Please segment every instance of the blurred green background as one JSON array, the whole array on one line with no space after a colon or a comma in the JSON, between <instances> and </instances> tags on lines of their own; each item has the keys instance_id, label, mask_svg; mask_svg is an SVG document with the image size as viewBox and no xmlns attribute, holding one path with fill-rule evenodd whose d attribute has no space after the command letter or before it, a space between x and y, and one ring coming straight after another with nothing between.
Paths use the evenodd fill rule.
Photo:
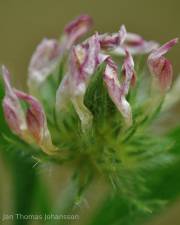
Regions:
<instances>
[{"instance_id":1,"label":"blurred green background","mask_svg":"<svg viewBox=\"0 0 180 225\"><path fill-rule=\"evenodd\" d=\"M128 31L139 33L146 39L156 40L162 43L166 42L172 38L180 36L180 0L153 0L149 1L141 0L113 0L109 1L105 0L46 0L0 0L0 63L7 65L13 75L12 77L13 81L19 88L24 89L26 84L27 70L29 60L37 44L45 37L51 37L58 38L63 30L65 24L78 15L83 13L87 13L93 17L95 23L94 30L100 32L109 32L118 31L121 24L125 24ZM10 191L9 188L10 183L4 162L1 159L0 173L2 186L0 188L0 200L8 204L6 196L8 196ZM180 225L180 216L178 215L180 210L178 203L164 219L163 215L155 224L167 224ZM177 75L180 71L179 56L180 58L180 44L167 56L173 62L174 68L174 73ZM0 208L4 207L2 204Z\"/></svg>"}]
</instances>

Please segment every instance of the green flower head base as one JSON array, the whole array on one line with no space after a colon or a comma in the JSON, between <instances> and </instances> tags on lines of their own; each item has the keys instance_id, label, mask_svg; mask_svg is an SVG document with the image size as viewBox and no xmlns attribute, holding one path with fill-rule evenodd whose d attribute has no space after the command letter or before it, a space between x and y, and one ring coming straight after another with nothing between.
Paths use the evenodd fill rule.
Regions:
<instances>
[{"instance_id":1,"label":"green flower head base","mask_svg":"<svg viewBox=\"0 0 180 225\"><path fill-rule=\"evenodd\" d=\"M102 34L96 33L83 41L79 41L82 36L91 29L92 24L92 19L86 15L82 15L67 25L66 26L60 40L52 39L44 39L37 47L31 59L28 70L28 82L29 94L17 90L11 86L9 72L3 65L2 72L5 89L5 95L3 101L3 106L5 119L11 131L29 144L36 145L46 153L55 157L61 157L61 154L69 155L69 159L78 159L82 157L86 162L90 162L100 170L115 171L120 167L133 168L136 164L134 158L127 156L131 150L136 151L137 145L130 143L133 138L137 139L140 133L139 129L145 119L150 118L160 105L167 91L171 86L173 75L172 65L164 56L178 41L178 39L174 39L159 47L158 43L154 41L147 41L137 34L127 32L123 24L117 33L108 33ZM150 54L148 55L146 64L146 54ZM25 108L22 103L26 103Z\"/></svg>"}]
</instances>

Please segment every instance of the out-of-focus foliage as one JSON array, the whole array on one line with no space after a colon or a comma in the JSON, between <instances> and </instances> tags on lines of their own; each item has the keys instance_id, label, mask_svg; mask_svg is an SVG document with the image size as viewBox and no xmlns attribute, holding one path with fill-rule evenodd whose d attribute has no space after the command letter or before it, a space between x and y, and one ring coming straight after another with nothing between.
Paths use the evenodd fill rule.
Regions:
<instances>
[{"instance_id":1,"label":"out-of-focus foliage","mask_svg":"<svg viewBox=\"0 0 180 225\"><path fill-rule=\"evenodd\" d=\"M101 207L96 214L90 224L91 225L96 225L100 224L109 225L109 224L114 225L132 225L144 223L145 221L150 219L157 214L160 210L162 205L168 206L167 202L173 202L180 194L180 141L179 143L180 137L180 127L178 127L170 132L167 136L175 143L171 150L172 153L175 158L175 161L169 165L164 167L160 167L155 169L148 173L143 174L146 178L146 183L149 190L143 197L145 201L149 202L149 203L153 208L152 212L148 213L145 209L143 212L141 205L137 206L139 205L134 204L126 198L125 200L122 195L118 195L110 196L103 202ZM154 200L159 198L159 201Z\"/></svg>"}]
</instances>

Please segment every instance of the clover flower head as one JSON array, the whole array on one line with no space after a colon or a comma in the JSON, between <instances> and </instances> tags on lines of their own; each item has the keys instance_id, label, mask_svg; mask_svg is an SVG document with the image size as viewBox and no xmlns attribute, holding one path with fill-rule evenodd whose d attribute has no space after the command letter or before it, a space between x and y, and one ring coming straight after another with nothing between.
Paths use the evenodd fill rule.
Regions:
<instances>
[{"instance_id":1,"label":"clover flower head","mask_svg":"<svg viewBox=\"0 0 180 225\"><path fill-rule=\"evenodd\" d=\"M18 90L12 87L10 80L10 73L3 65L2 70L2 76L4 83L5 94L3 100L4 117L11 131L29 145L41 149L45 154L52 155L50 159L62 163L72 161L77 168L80 162L84 163L84 168L88 167L92 173L98 171L106 175L113 185L118 186L123 181L124 173L134 179L133 173L147 165L151 150L148 144L148 128L161 105L167 90L171 87L173 75L172 64L164 56L179 40L174 39L161 46L156 41L148 41L138 34L127 32L125 25L121 26L118 32L101 34L97 32L82 40L82 36L92 28L92 19L87 15L81 15L64 27L64 31L60 40L52 39L44 39L37 47L30 61L28 72L28 86L30 94ZM144 59L143 66L139 64L139 54ZM152 87L155 82L157 88L156 92L152 92ZM37 155L43 161L43 155ZM88 177L85 173L84 179Z\"/></svg>"}]
</instances>

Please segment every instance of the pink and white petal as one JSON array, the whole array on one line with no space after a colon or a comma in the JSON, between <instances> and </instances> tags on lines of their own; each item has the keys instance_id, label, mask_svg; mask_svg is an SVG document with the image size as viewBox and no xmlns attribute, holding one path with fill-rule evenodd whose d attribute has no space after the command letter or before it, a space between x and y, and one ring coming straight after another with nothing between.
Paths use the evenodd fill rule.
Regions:
<instances>
[{"instance_id":1,"label":"pink and white petal","mask_svg":"<svg viewBox=\"0 0 180 225\"><path fill-rule=\"evenodd\" d=\"M86 60L87 62L87 50L85 51L80 51L84 48L79 48L73 47L70 54L68 73L69 78L68 79L70 95L76 95L80 92L81 94L82 90L82 83L84 84L83 86L87 86L85 85L86 81L86 75L83 70L83 66L85 62Z\"/></svg>"},{"instance_id":2,"label":"pink and white petal","mask_svg":"<svg viewBox=\"0 0 180 225\"><path fill-rule=\"evenodd\" d=\"M62 103L65 98L65 95L61 93L65 86L65 83L68 82L68 90L70 97L70 98L79 117L81 121L82 130L84 131L88 130L92 123L92 114L84 104L84 97L86 92L87 86L91 77L95 71L99 62L98 60L98 56L100 51L100 47L99 43L98 34L95 34L87 40L86 45L78 45L72 48L70 58L69 67L69 71L67 77L65 78L66 82L63 82L58 91L58 94L57 101Z\"/></svg>"},{"instance_id":3,"label":"pink and white petal","mask_svg":"<svg viewBox=\"0 0 180 225\"><path fill-rule=\"evenodd\" d=\"M134 46L141 45L145 42L144 41L143 37L142 37L139 35L135 33L132 33L128 32L126 36L125 42L127 45Z\"/></svg>"},{"instance_id":4,"label":"pink and white petal","mask_svg":"<svg viewBox=\"0 0 180 225\"><path fill-rule=\"evenodd\" d=\"M84 97L86 89L86 84L83 82L79 82L78 80L78 85L74 80L73 82L71 76L67 74L64 78L59 87L56 94L56 111L57 113L68 110L67 109L67 105L69 101L71 101L80 119L81 123L82 131L85 132L91 128L92 122L93 117L91 113L88 109L84 104Z\"/></svg>"},{"instance_id":5,"label":"pink and white petal","mask_svg":"<svg viewBox=\"0 0 180 225\"><path fill-rule=\"evenodd\" d=\"M157 42L151 41L145 41L140 45L129 45L126 43L123 44L123 45L116 48L112 51L112 54L119 55L125 56L124 55L126 54L126 50L128 50L128 52L132 55L136 55L147 54L155 49L157 49L159 45Z\"/></svg>"},{"instance_id":6,"label":"pink and white petal","mask_svg":"<svg viewBox=\"0 0 180 225\"><path fill-rule=\"evenodd\" d=\"M155 50L150 54L148 58L150 59L148 60L159 58L165 54L169 51L170 51L171 48L178 43L178 38L174 38L176 39L173 39L166 43L162 46Z\"/></svg>"},{"instance_id":7,"label":"pink and white petal","mask_svg":"<svg viewBox=\"0 0 180 225\"><path fill-rule=\"evenodd\" d=\"M27 126L24 112L21 106L20 102L17 97L10 83L10 74L6 67L4 65L2 68L2 74L5 85L5 96L3 100L3 107L5 119L13 133L14 133L22 137L23 135L23 134L27 132Z\"/></svg>"},{"instance_id":8,"label":"pink and white petal","mask_svg":"<svg viewBox=\"0 0 180 225\"><path fill-rule=\"evenodd\" d=\"M75 19L66 26L64 30L65 35L63 39L64 39L63 41L66 49L69 50L76 41L87 32L90 30L93 24L92 18L90 16L86 15L81 15Z\"/></svg>"},{"instance_id":9,"label":"pink and white petal","mask_svg":"<svg viewBox=\"0 0 180 225\"><path fill-rule=\"evenodd\" d=\"M82 131L85 132L89 130L92 126L93 115L92 114L89 109L85 106L84 101L84 94L79 95L81 94L71 97L71 100L75 109L75 110L79 117L80 118Z\"/></svg>"},{"instance_id":10,"label":"pink and white petal","mask_svg":"<svg viewBox=\"0 0 180 225\"><path fill-rule=\"evenodd\" d=\"M84 73L85 73L89 76L86 77L89 79L91 75L95 72L95 68L96 70L98 63L99 65L98 56L100 52L100 49L99 36L97 32L96 34L89 38L88 43L89 47L88 45L87 55L87 59L83 65L82 69Z\"/></svg>"},{"instance_id":11,"label":"pink and white petal","mask_svg":"<svg viewBox=\"0 0 180 225\"><path fill-rule=\"evenodd\" d=\"M108 59L107 62L106 68L104 74L104 81L106 85L109 95L116 106L118 110L119 110L123 117L127 126L131 126L132 124L132 114L130 105L123 94L121 85L118 78L118 72L117 65L110 59Z\"/></svg>"},{"instance_id":12,"label":"pink and white petal","mask_svg":"<svg viewBox=\"0 0 180 225\"><path fill-rule=\"evenodd\" d=\"M88 130L91 126L93 117L91 113L88 108L84 104L84 96L86 92L87 86L91 77L94 73L98 65L105 61L109 56L100 53L99 35L95 34L84 42L83 44L79 45L73 47L71 51L69 63L69 71L63 79L58 89L56 97L56 106L57 110L63 110L66 106L69 97L72 102L77 113L81 121L82 130L84 131Z\"/></svg>"},{"instance_id":13,"label":"pink and white petal","mask_svg":"<svg viewBox=\"0 0 180 225\"><path fill-rule=\"evenodd\" d=\"M78 46L73 47L70 54L69 65L68 71L67 73L62 80L56 93L56 108L57 112L62 110L66 110L68 99L71 99L72 96L84 95L85 94L86 86L86 75L83 70L83 66L87 60L87 50L82 47L81 45L76 45Z\"/></svg>"},{"instance_id":14,"label":"pink and white petal","mask_svg":"<svg viewBox=\"0 0 180 225\"><path fill-rule=\"evenodd\" d=\"M78 91L80 94L85 93L87 84L91 76L92 76L96 69L99 62L98 60L98 56L100 51L100 47L98 38L98 34L96 34L91 37L87 40L86 46L82 45L78 45L72 48L70 56L69 65L69 83L71 95L78 95Z\"/></svg>"},{"instance_id":15,"label":"pink and white petal","mask_svg":"<svg viewBox=\"0 0 180 225\"><path fill-rule=\"evenodd\" d=\"M7 123L12 132L20 136L21 136L22 130L26 130L26 126L22 127L21 122L20 122L18 117L18 113L16 113L17 108L13 106L10 100L11 99L5 98L4 98L3 102L3 106L4 116Z\"/></svg>"},{"instance_id":16,"label":"pink and white petal","mask_svg":"<svg viewBox=\"0 0 180 225\"><path fill-rule=\"evenodd\" d=\"M85 93L85 75L82 71L82 66L87 58L87 54L85 49L80 45L77 46L72 48L70 53L69 66L68 71L61 82L58 89L56 93L56 111L58 112L63 110L63 111L67 109L67 105L68 101L70 101L72 96L75 96L80 95Z\"/></svg>"},{"instance_id":17,"label":"pink and white petal","mask_svg":"<svg viewBox=\"0 0 180 225\"><path fill-rule=\"evenodd\" d=\"M60 45L58 41L54 39L44 39L37 47L31 59L30 64L28 70L29 74L28 79L28 85L30 89L31 90L33 90L36 86L36 88L43 83L46 79L56 68L61 59L63 53L61 50Z\"/></svg>"},{"instance_id":18,"label":"pink and white petal","mask_svg":"<svg viewBox=\"0 0 180 225\"><path fill-rule=\"evenodd\" d=\"M123 25L120 27L119 34L119 45L122 45L123 44L127 37L127 33L125 25Z\"/></svg>"},{"instance_id":19,"label":"pink and white petal","mask_svg":"<svg viewBox=\"0 0 180 225\"><path fill-rule=\"evenodd\" d=\"M123 95L121 98L121 104L119 104L120 107L118 108L122 115L125 121L125 124L128 126L126 127L130 127L131 126L133 121L132 120L132 110L130 104Z\"/></svg>"},{"instance_id":20,"label":"pink and white petal","mask_svg":"<svg viewBox=\"0 0 180 225\"><path fill-rule=\"evenodd\" d=\"M55 106L56 108L56 112L65 111L67 110L67 104L70 99L70 93L69 82L69 78L70 78L68 74L66 74L60 84L57 90L56 95L56 102Z\"/></svg>"},{"instance_id":21,"label":"pink and white petal","mask_svg":"<svg viewBox=\"0 0 180 225\"><path fill-rule=\"evenodd\" d=\"M135 78L136 76L134 68L134 61L130 53L126 50L126 56L124 60L124 62L122 66L122 70L124 78L122 85L122 91L123 95L127 96L126 95L128 94L131 83L132 83L136 80Z\"/></svg>"},{"instance_id":22,"label":"pink and white petal","mask_svg":"<svg viewBox=\"0 0 180 225\"><path fill-rule=\"evenodd\" d=\"M102 49L107 50L113 49L118 47L118 46L122 45L126 38L127 33L126 30L126 29L124 25L122 25L118 33L108 34L104 34L99 36L100 45Z\"/></svg>"}]
</instances>

